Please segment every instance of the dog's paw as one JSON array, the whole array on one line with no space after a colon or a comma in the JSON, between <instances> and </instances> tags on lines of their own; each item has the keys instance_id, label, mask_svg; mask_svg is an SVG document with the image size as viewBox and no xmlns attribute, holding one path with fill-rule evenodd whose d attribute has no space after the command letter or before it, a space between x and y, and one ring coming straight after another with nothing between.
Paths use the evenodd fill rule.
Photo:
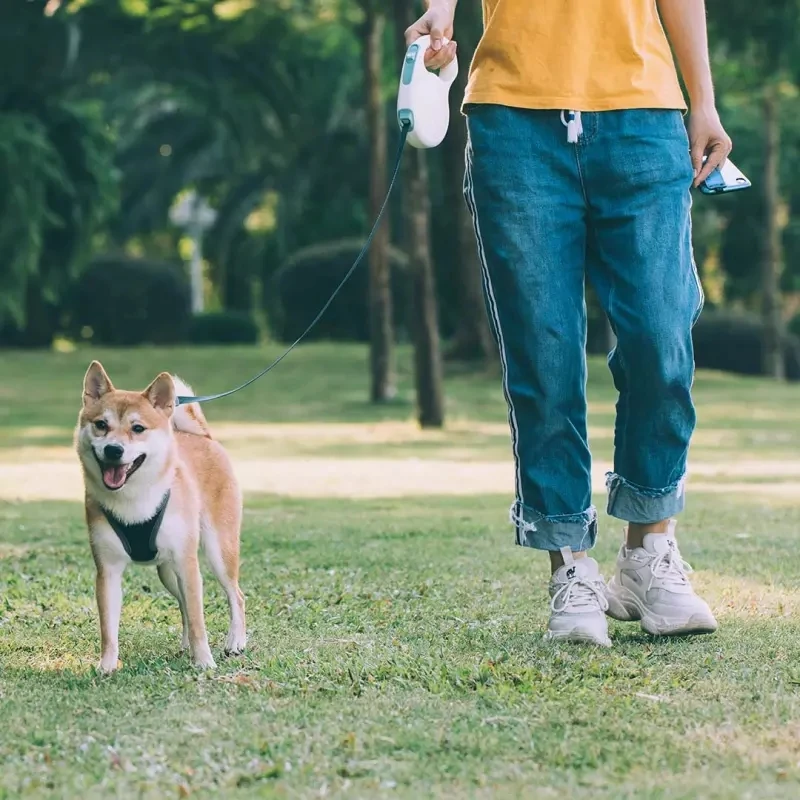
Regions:
<instances>
[{"instance_id":1,"label":"dog's paw","mask_svg":"<svg viewBox=\"0 0 800 800\"><path fill-rule=\"evenodd\" d=\"M207 652L195 654L193 658L193 663L196 668L205 670L210 669L216 669L216 663L210 651Z\"/></svg>"},{"instance_id":2,"label":"dog's paw","mask_svg":"<svg viewBox=\"0 0 800 800\"><path fill-rule=\"evenodd\" d=\"M233 631L228 634L224 650L226 656L233 656L240 655L245 651L247 639L245 632L233 632Z\"/></svg>"},{"instance_id":3,"label":"dog's paw","mask_svg":"<svg viewBox=\"0 0 800 800\"><path fill-rule=\"evenodd\" d=\"M110 675L122 668L122 663L118 658L114 657L115 658L102 658L97 666L97 671L103 675Z\"/></svg>"}]
</instances>

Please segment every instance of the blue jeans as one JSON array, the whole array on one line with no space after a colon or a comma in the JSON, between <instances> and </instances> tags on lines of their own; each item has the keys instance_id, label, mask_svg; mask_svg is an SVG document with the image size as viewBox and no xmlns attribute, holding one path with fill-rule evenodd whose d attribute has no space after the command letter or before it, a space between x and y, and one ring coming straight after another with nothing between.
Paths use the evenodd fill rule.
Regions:
<instances>
[{"instance_id":1,"label":"blue jeans","mask_svg":"<svg viewBox=\"0 0 800 800\"><path fill-rule=\"evenodd\" d=\"M576 144L570 144L559 112L526 110L490 105L467 107L469 138L464 192L473 217L481 263L487 307L500 351L516 469L516 499L511 512L518 544L545 550L586 550L594 545L597 533L596 511L591 502L591 464L586 425L586 333L585 278L592 283L618 340L608 360L619 395L616 410L614 471L608 475L608 514L632 523L653 523L682 511L687 453L696 418L691 396L694 368L691 330L701 310L703 298L691 248L690 187L693 177L687 134L678 110L630 110L582 114L583 131Z\"/></svg>"}]
</instances>

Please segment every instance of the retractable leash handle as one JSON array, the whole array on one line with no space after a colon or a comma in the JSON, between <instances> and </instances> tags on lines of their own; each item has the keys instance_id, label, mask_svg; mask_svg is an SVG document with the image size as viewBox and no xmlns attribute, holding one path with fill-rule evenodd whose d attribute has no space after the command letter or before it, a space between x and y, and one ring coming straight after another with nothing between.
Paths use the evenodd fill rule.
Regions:
<instances>
[{"instance_id":1,"label":"retractable leash handle","mask_svg":"<svg viewBox=\"0 0 800 800\"><path fill-rule=\"evenodd\" d=\"M350 278L365 256L387 208L389 199L398 177L404 147L407 142L416 148L430 148L439 145L444 138L449 124L449 109L448 98L449 90L458 73L457 59L437 73L431 72L424 65L424 55L430 45L430 36L423 36L409 46L404 59L398 95L398 123L400 127L400 135L397 153L387 194L373 226L359 254L330 297L313 320L294 342L263 370L239 386L217 394L197 396L177 396L176 405L208 402L232 395L251 385L271 371L291 353L306 337L319 321Z\"/></svg>"},{"instance_id":2,"label":"retractable leash handle","mask_svg":"<svg viewBox=\"0 0 800 800\"><path fill-rule=\"evenodd\" d=\"M398 92L397 115L400 127L409 126L408 143L419 149L433 148L439 145L445 137L449 123L449 90L458 74L458 62L456 58L438 72L427 70L424 57L431 44L431 37L426 35L419 38L408 47L404 60Z\"/></svg>"}]
</instances>

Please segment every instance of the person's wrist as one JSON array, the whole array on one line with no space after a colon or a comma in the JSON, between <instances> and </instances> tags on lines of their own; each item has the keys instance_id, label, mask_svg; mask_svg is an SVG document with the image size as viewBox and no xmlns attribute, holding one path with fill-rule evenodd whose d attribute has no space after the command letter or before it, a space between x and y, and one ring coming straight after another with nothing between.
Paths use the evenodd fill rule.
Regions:
<instances>
[{"instance_id":1,"label":"person's wrist","mask_svg":"<svg viewBox=\"0 0 800 800\"><path fill-rule=\"evenodd\" d=\"M712 116L717 114L716 103L714 95L702 92L690 94L690 112L696 115Z\"/></svg>"}]
</instances>

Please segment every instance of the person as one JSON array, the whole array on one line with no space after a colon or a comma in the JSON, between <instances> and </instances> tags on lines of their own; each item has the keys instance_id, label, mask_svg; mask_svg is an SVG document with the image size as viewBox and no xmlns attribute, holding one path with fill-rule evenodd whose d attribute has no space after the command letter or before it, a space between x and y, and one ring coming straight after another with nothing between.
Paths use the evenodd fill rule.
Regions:
<instances>
[{"instance_id":1,"label":"person","mask_svg":"<svg viewBox=\"0 0 800 800\"><path fill-rule=\"evenodd\" d=\"M472 61L463 107L468 129L464 191L473 218L488 312L499 347L516 470L516 498L510 513L518 545L549 551L551 612L546 638L610 645L606 616L639 621L646 632L659 635L713 632L718 626L708 606L693 590L676 542L674 517L684 508L687 453L696 420L691 394L694 372L691 330L702 308L703 295L691 248L690 191L725 160L732 146L715 107L703 0L483 0L484 31ZM607 475L608 514L628 523L614 573L608 586L588 553L597 537L586 420L586 278L592 283L617 339L608 361L617 391L613 471ZM427 33L432 37L425 56L429 69L441 68L456 55L453 29L456 0L429 0L427 12L405 32L408 43ZM682 115L687 110L669 43L678 61L691 104L687 130Z\"/></svg>"}]
</instances>

